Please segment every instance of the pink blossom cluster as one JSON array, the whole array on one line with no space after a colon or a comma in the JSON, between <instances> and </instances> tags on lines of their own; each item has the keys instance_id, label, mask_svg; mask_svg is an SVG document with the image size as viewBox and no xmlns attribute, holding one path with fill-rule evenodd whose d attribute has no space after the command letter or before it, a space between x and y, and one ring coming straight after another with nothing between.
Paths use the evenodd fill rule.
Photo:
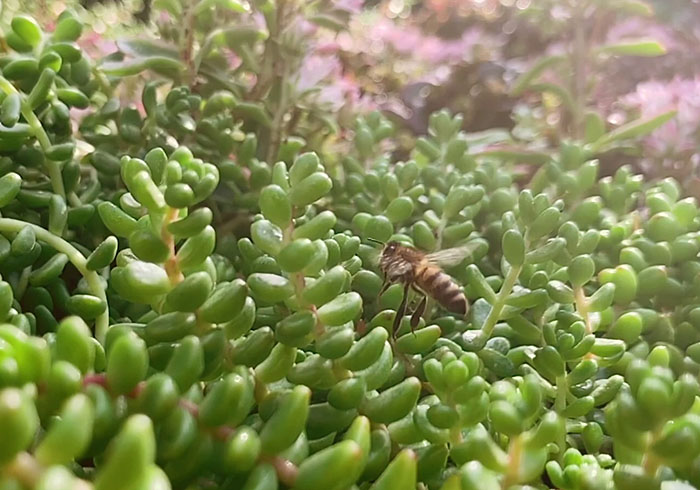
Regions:
<instances>
[{"instance_id":1,"label":"pink blossom cluster","mask_svg":"<svg viewBox=\"0 0 700 490\"><path fill-rule=\"evenodd\" d=\"M631 39L647 38L656 40L660 43L669 51L682 48L682 44L680 43L676 34L669 26L656 22L652 19L634 17L622 20L613 25L607 34L607 43L616 43Z\"/></svg>"},{"instance_id":2,"label":"pink blossom cluster","mask_svg":"<svg viewBox=\"0 0 700 490\"><path fill-rule=\"evenodd\" d=\"M86 51L92 59L98 59L114 52L118 49L115 41L106 37L102 34L97 33L93 29L84 33L78 41L78 43L82 50Z\"/></svg>"},{"instance_id":3,"label":"pink blossom cluster","mask_svg":"<svg viewBox=\"0 0 700 490\"><path fill-rule=\"evenodd\" d=\"M667 82L651 81L639 84L634 92L622 98L621 102L625 106L639 112L640 116L644 118L652 117L671 110L677 110L676 117L656 130L645 139L645 146L648 150L658 156L691 152L697 152L700 147L700 75L692 79L684 79L677 77Z\"/></svg>"},{"instance_id":4,"label":"pink blossom cluster","mask_svg":"<svg viewBox=\"0 0 700 490\"><path fill-rule=\"evenodd\" d=\"M297 76L297 91L302 92L318 88L317 101L330 106L331 110L338 111L342 106L351 105L355 110L374 109L374 103L370 98L361 94L360 86L351 73L344 72L342 64L338 56L321 47L307 54Z\"/></svg>"},{"instance_id":5,"label":"pink blossom cluster","mask_svg":"<svg viewBox=\"0 0 700 490\"><path fill-rule=\"evenodd\" d=\"M354 74L345 69L341 60L341 54L360 57L370 70L368 77L373 78L372 71L386 69L395 75L412 82L442 83L448 78L451 67L461 62L473 60L475 48L481 45L492 46L497 42L480 27L467 28L458 39L444 39L436 35L425 33L417 24L398 18L391 18L379 11L359 15L362 0L340 0L336 5L343 4L346 10L354 14L349 30L329 38L318 37L313 48L306 57L299 73L298 86L301 90L320 87L318 98L336 108L348 104L355 110L373 109L380 105L386 105L394 94L378 94L374 97L363 94L360 85Z\"/></svg>"},{"instance_id":6,"label":"pink blossom cluster","mask_svg":"<svg viewBox=\"0 0 700 490\"><path fill-rule=\"evenodd\" d=\"M466 29L460 38L447 40L434 35L424 33L418 26L410 24L403 24L386 17L380 17L373 23L362 23L360 27L365 34L358 38L358 32L352 32L340 37L341 47L346 50L351 51L357 48L358 41L364 41L368 46L371 52L377 53L387 49L390 53L408 57L431 65L460 62L471 58L474 47L488 41L487 37L483 30L477 27Z\"/></svg>"},{"instance_id":7,"label":"pink blossom cluster","mask_svg":"<svg viewBox=\"0 0 700 490\"><path fill-rule=\"evenodd\" d=\"M369 98L361 94L360 86L352 74L344 70L339 54L341 48L335 36L330 37L315 25L303 18L299 18L297 28L304 37L310 40L309 48L296 75L296 90L300 93L316 90L316 101L327 106L333 111L337 111L346 106L352 106L354 110L373 109L374 105ZM336 0L333 5L335 9L346 11L353 16L361 12L365 0Z\"/></svg>"}]
</instances>

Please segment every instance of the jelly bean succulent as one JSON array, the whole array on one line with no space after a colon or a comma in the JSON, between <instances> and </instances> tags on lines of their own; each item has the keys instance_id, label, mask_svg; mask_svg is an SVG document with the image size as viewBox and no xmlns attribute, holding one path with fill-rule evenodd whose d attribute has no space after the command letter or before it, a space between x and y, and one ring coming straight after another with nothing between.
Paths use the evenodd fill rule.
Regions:
<instances>
[{"instance_id":1,"label":"jelly bean succulent","mask_svg":"<svg viewBox=\"0 0 700 490\"><path fill-rule=\"evenodd\" d=\"M142 89L143 112L121 103L115 92L125 82L110 68L93 63L76 45L82 25L75 15L63 13L53 33L45 33L30 16L15 16L5 40L14 51L1 58L0 120L0 489L189 489L404 490L696 488L700 486L700 217L697 204L672 178L647 180L627 166L602 176L590 140L571 140L555 153L538 155L533 179L524 186L516 177L513 153L481 150L477 136L463 133L461 116L437 111L405 162L393 155L394 125L379 113L361 114L340 144L341 155L314 151L302 137L288 137L271 151L269 133L238 122L242 101L230 90L201 91L181 80L150 80ZM465 316L446 312L432 297L416 325L410 323L417 298L409 291L407 313L397 320L405 288L387 283L379 267L380 243L394 241L426 253L454 248L460 260L445 267L472 304ZM597 134L598 144L637 136L633 131ZM80 124L71 124L70 106L87 111Z\"/></svg>"}]
</instances>

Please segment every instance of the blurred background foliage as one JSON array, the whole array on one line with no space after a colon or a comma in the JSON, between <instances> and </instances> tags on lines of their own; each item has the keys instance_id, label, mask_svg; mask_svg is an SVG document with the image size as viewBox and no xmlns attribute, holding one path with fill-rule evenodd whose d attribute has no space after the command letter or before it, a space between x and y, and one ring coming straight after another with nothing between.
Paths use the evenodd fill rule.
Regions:
<instances>
[{"instance_id":1,"label":"blurred background foliage","mask_svg":"<svg viewBox=\"0 0 700 490\"><path fill-rule=\"evenodd\" d=\"M11 476L30 476L23 488L34 488L40 472L24 471L34 435L46 426L35 454L41 464L59 467L84 454L94 460L74 465L75 476L94 478L96 490L116 488L109 480L125 468L134 468L131 488L167 488L169 478L175 488L241 488L277 488L277 480L296 489L355 488L461 488L572 488L687 488L662 484L679 477L700 486L700 425L697 376L700 371L700 219L698 215L700 146L699 3L691 1L587 0L366 0L240 0L66 1L2 1L3 42L0 207L0 238L0 306L15 325L0 329L0 382L12 386L31 378L35 390L0 392L0 409L26 417L0 417L0 450L0 460L12 457ZM405 320L389 328L403 301L399 284L385 290L371 241L397 240L428 252L467 244L470 265L450 272L473 303L468 318L434 316L432 303L414 336ZM127 413L145 413L126 422L106 463L100 457ZM84 387L100 411L92 438L92 403L80 392ZM59 403L76 394L55 419Z\"/></svg>"},{"instance_id":2,"label":"blurred background foliage","mask_svg":"<svg viewBox=\"0 0 700 490\"><path fill-rule=\"evenodd\" d=\"M404 157L414 138L427 133L428 115L442 107L464 115L463 128L467 132L492 131L497 141L506 129L519 142L545 137L542 146L558 145L561 139L573 134L571 115L559 110L564 103L561 93L533 90L513 91L514 82L536 62L554 53L568 53L578 64L584 86L576 88L586 94L571 94L577 102L600 113L608 127L614 128L639 115L655 115L674 108L680 110L674 121L645 139L645 158L633 162L615 153L613 167L632 162L648 173L671 174L698 188L695 173L700 113L697 91L700 62L695 49L700 39L700 3L696 0L656 0L645 3L635 0L573 2L556 0L337 0L314 2L287 2L307 45L294 68L300 93L313 90L316 115L328 124L318 133L319 126L309 123L305 133L316 134L315 149L338 143L337 135L352 128L355 113L379 108L399 126L396 153ZM69 7L78 9L88 28L80 43L92 56L108 55L118 50L118 40L146 34L171 39L182 31L180 21L168 12L167 1L121 0L11 0L3 2L4 13L30 12L49 28L58 13ZM590 57L595 47L641 39L654 39L664 50L652 56L626 56L624 51L611 52L607 62L594 62ZM127 100L138 92L139 80L119 86ZM576 53L576 36L580 34L589 52ZM550 76L544 83L563 81ZM289 134L305 132L289 128ZM222 26L231 21L216 19ZM232 53L231 63L240 63Z\"/></svg>"}]
</instances>

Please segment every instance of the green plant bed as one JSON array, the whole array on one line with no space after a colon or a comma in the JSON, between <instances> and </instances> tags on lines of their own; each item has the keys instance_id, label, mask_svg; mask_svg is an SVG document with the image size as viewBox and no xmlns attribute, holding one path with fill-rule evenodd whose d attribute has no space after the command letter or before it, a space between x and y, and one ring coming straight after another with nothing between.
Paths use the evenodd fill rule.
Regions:
<instances>
[{"instance_id":1,"label":"green plant bed","mask_svg":"<svg viewBox=\"0 0 700 490\"><path fill-rule=\"evenodd\" d=\"M665 123L672 113L608 132L603 128L526 161L537 168L527 185L514 180L525 153L487 149L481 136L461 133L461 118L441 110L430 117L429 134L416 140L410 161L397 161L390 155L395 127L378 112L359 115L336 153L312 152L304 138L275 130L284 106L268 126L260 110L227 89L207 90L157 77L140 87L141 111L113 96L128 75L93 61L77 46L81 21L68 11L47 34L29 16L16 16L5 39L13 51L0 58L0 458L0 489L241 489L352 490L587 489L679 489L700 487L700 218L697 205L672 178L648 182L624 165L611 176L600 177L596 152L618 142L627 143ZM379 266L380 245L392 241L428 254L448 250L457 258L444 268L471 303L466 316L449 313L432 297L414 326L410 321L419 299L411 290L405 317L394 321L405 291L402 284L387 284ZM171 62L151 57L138 71L159 72ZM274 18L270 3L260 2L269 22ZM78 125L70 108L88 111Z\"/></svg>"}]
</instances>

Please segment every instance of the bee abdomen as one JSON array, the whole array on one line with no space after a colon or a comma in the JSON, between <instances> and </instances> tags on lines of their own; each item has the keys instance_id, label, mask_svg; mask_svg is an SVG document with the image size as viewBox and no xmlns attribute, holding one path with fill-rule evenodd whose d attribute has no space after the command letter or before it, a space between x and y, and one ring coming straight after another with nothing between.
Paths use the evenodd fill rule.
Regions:
<instances>
[{"instance_id":1,"label":"bee abdomen","mask_svg":"<svg viewBox=\"0 0 700 490\"><path fill-rule=\"evenodd\" d=\"M468 311L468 302L464 294L459 287L450 276L437 269L425 268L417 278L418 285L424 291L433 297L446 309L451 312L463 315Z\"/></svg>"},{"instance_id":2,"label":"bee abdomen","mask_svg":"<svg viewBox=\"0 0 700 490\"><path fill-rule=\"evenodd\" d=\"M461 290L457 289L455 293L448 298L439 298L439 303L449 311L462 315L466 314L468 310L468 302L465 295Z\"/></svg>"}]
</instances>

